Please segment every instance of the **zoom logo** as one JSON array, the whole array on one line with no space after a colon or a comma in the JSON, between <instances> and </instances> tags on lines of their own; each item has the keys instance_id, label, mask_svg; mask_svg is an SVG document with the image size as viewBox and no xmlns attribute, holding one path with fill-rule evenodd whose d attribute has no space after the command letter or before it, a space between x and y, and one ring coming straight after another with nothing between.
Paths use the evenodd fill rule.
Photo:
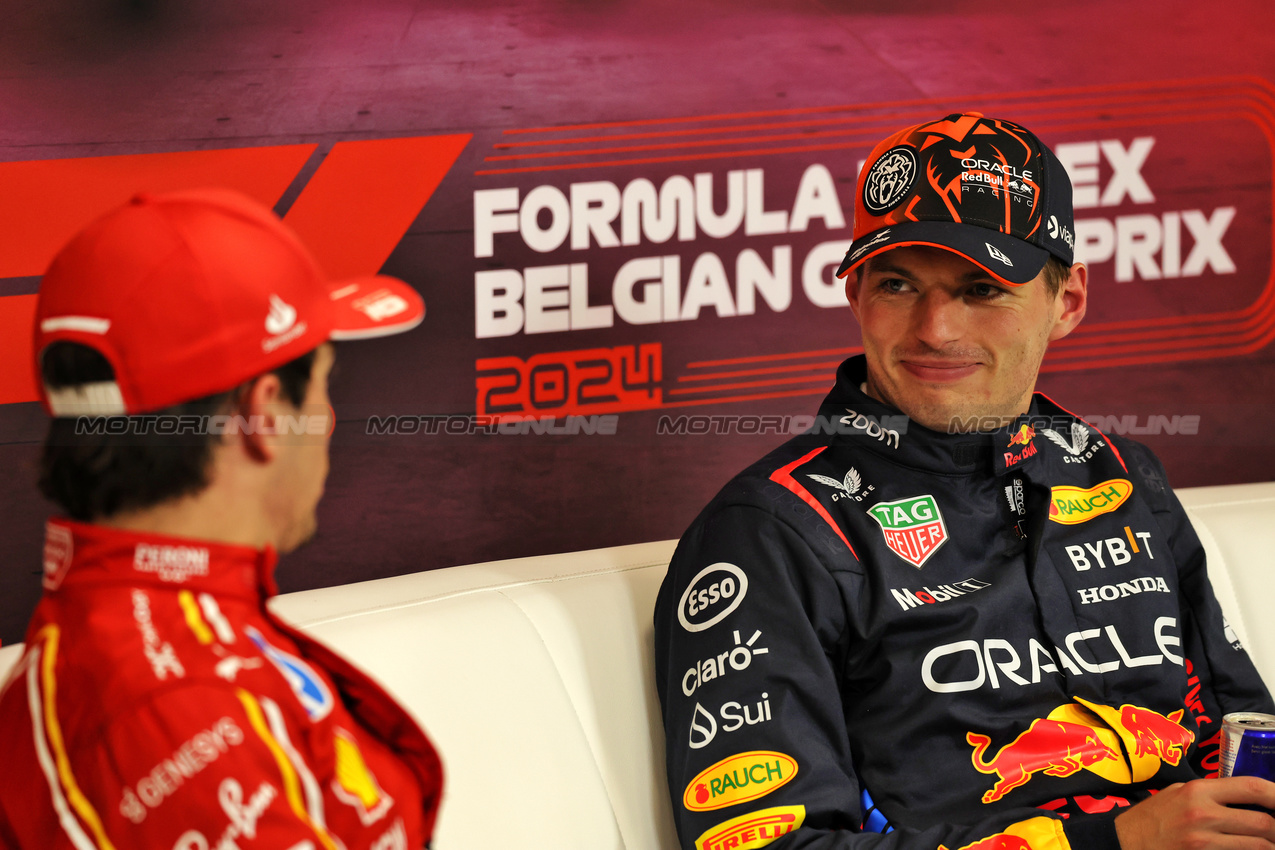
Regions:
<instances>
[{"instance_id":1,"label":"zoom logo","mask_svg":"<svg viewBox=\"0 0 1275 850\"><path fill-rule=\"evenodd\" d=\"M748 580L742 569L730 563L720 562L704 568L692 580L679 601L678 618L684 629L691 632L698 632L708 629L725 618L739 606L747 592Z\"/></svg>"}]
</instances>

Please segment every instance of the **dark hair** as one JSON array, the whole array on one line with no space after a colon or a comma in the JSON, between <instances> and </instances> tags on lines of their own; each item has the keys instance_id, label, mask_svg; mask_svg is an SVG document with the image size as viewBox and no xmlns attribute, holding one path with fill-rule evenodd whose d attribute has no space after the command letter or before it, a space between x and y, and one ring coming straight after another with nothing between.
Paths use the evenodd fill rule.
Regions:
<instances>
[{"instance_id":1,"label":"dark hair","mask_svg":"<svg viewBox=\"0 0 1275 850\"><path fill-rule=\"evenodd\" d=\"M62 508L73 520L90 521L128 510L141 509L202 491L207 485L213 447L221 440L218 434L191 429L160 433L151 425L160 417L202 417L232 411L252 381L248 381L233 389L151 413L131 416L56 418L51 421L42 452L38 485L43 494ZM56 389L115 379L110 363L98 351L78 343L58 342L46 349L41 358L42 377L49 388ZM280 378L282 397L299 408L307 392L316 352L312 351L271 371Z\"/></svg>"},{"instance_id":2,"label":"dark hair","mask_svg":"<svg viewBox=\"0 0 1275 850\"><path fill-rule=\"evenodd\" d=\"M1059 292L1070 276L1070 267L1060 259L1050 254L1042 271L1047 292L1051 299L1056 298Z\"/></svg>"}]
</instances>

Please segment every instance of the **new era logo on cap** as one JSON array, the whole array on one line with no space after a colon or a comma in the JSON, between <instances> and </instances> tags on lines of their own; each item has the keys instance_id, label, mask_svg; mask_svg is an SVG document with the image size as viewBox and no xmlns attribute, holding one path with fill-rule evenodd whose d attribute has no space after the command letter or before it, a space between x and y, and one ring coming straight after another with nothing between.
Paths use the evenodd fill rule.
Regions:
<instances>
[{"instance_id":1,"label":"new era logo on cap","mask_svg":"<svg viewBox=\"0 0 1275 850\"><path fill-rule=\"evenodd\" d=\"M877 145L863 167L856 197L852 244L836 275L843 276L870 257L900 245L929 245L957 252L1006 283L1019 286L1037 277L1051 253L1070 266L1074 247L1071 183L1060 161L1031 132L1016 124L972 112L952 115L899 131Z\"/></svg>"},{"instance_id":2,"label":"new era logo on cap","mask_svg":"<svg viewBox=\"0 0 1275 850\"><path fill-rule=\"evenodd\" d=\"M994 246L985 242L985 245L991 258L1011 267L1014 265L1012 260Z\"/></svg>"}]
</instances>

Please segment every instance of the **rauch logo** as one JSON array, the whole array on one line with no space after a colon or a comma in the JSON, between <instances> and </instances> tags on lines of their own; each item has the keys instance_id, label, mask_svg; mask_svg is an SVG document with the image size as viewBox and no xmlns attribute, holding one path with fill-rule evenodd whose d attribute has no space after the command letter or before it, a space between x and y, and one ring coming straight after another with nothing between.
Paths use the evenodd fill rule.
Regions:
<instances>
[{"instance_id":1,"label":"rauch logo","mask_svg":"<svg viewBox=\"0 0 1275 850\"><path fill-rule=\"evenodd\" d=\"M748 582L746 574L737 566L729 563L719 562L704 568L692 580L680 600L678 610L679 623L688 631L695 632L706 630L725 618L738 607L747 592Z\"/></svg>"},{"instance_id":2,"label":"rauch logo","mask_svg":"<svg viewBox=\"0 0 1275 850\"><path fill-rule=\"evenodd\" d=\"M886 544L906 561L920 568L948 538L945 525L935 499L930 494L889 502L878 503L867 511L882 527Z\"/></svg>"},{"instance_id":3,"label":"rauch logo","mask_svg":"<svg viewBox=\"0 0 1275 850\"><path fill-rule=\"evenodd\" d=\"M686 787L683 797L684 808L691 811L709 811L753 800L766 795L790 781L798 771L797 761L788 755L772 751L750 751L731 756L712 765L696 776Z\"/></svg>"},{"instance_id":4,"label":"rauch logo","mask_svg":"<svg viewBox=\"0 0 1275 850\"><path fill-rule=\"evenodd\" d=\"M1120 507L1132 493L1133 489L1131 482L1124 479L1112 479L1087 489L1067 485L1053 486L1049 520L1062 524L1073 525L1085 522L1099 515L1111 512Z\"/></svg>"}]
</instances>

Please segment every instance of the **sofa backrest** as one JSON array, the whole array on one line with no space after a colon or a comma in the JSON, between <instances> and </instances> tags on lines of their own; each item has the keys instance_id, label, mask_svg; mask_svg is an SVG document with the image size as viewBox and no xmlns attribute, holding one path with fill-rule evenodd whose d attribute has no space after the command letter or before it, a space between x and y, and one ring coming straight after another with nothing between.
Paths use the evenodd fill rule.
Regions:
<instances>
[{"instance_id":1,"label":"sofa backrest","mask_svg":"<svg viewBox=\"0 0 1275 850\"><path fill-rule=\"evenodd\" d=\"M675 540L440 570L347 586L291 594L277 598L276 611L337 649L384 683L413 710L442 753L446 774L445 794L434 847L446 848L672 848L677 846L665 778L660 712L653 682L652 610Z\"/></svg>"},{"instance_id":2,"label":"sofa backrest","mask_svg":"<svg viewBox=\"0 0 1275 850\"><path fill-rule=\"evenodd\" d=\"M274 610L339 650L389 687L417 716L443 753L448 782L434 847L439 848L626 848L642 850L677 847L664 771L663 738L653 680L651 611L675 543L663 542L466 566L280 596ZM1275 684L1275 620L1266 608L1268 565L1275 550L1275 483L1179 490L1208 554L1210 574L1223 609L1268 682ZM0 675L15 661L20 647L0 648Z\"/></svg>"}]
</instances>

